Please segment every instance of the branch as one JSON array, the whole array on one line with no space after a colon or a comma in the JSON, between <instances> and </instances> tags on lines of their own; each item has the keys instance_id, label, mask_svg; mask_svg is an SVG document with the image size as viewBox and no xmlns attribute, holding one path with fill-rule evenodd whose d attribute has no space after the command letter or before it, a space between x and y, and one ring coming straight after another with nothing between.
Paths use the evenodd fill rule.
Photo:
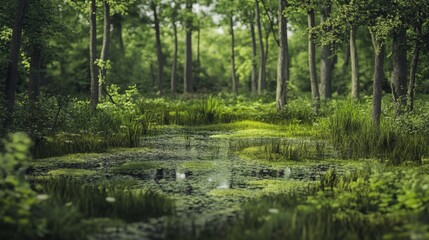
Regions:
<instances>
[{"instance_id":1,"label":"branch","mask_svg":"<svg viewBox=\"0 0 429 240\"><path fill-rule=\"evenodd\" d=\"M272 19L271 18L270 13L266 5L264 0L261 0L266 13L269 20L270 24L271 31L275 40L277 44L277 46L280 46L279 40L278 40L276 35L275 32L274 27L274 23Z\"/></svg>"}]
</instances>

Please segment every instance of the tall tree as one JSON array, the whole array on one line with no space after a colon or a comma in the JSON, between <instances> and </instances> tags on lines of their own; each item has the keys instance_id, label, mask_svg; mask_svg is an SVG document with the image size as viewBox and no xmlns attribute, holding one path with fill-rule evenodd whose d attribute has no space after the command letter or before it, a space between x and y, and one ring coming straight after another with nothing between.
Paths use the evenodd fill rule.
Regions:
<instances>
[{"instance_id":1,"label":"tall tree","mask_svg":"<svg viewBox=\"0 0 429 240\"><path fill-rule=\"evenodd\" d=\"M392 93L393 99L395 103L395 114L399 115L404 112L406 104L407 84L407 57L406 34L406 30L405 26L401 26L393 33L392 50L392 68L391 83Z\"/></svg>"},{"instance_id":2,"label":"tall tree","mask_svg":"<svg viewBox=\"0 0 429 240\"><path fill-rule=\"evenodd\" d=\"M193 91L193 80L192 59L192 26L193 28L192 19L192 12L193 0L187 0L186 3L186 13L185 26L186 30L185 49L185 56L184 77L184 93L192 93Z\"/></svg>"},{"instance_id":3,"label":"tall tree","mask_svg":"<svg viewBox=\"0 0 429 240\"><path fill-rule=\"evenodd\" d=\"M310 79L313 104L313 110L316 115L319 111L320 103L320 98L317 80L316 63L316 52L314 35L311 30L315 27L315 13L314 8L310 7L307 11L308 25L309 31L310 31L308 35L308 56Z\"/></svg>"},{"instance_id":4,"label":"tall tree","mask_svg":"<svg viewBox=\"0 0 429 240\"><path fill-rule=\"evenodd\" d=\"M236 71L235 60L235 48L234 27L234 23L232 11L231 11L229 23L230 25L231 45L231 62L232 82L232 88L234 96L237 96L238 94L238 79Z\"/></svg>"},{"instance_id":5,"label":"tall tree","mask_svg":"<svg viewBox=\"0 0 429 240\"><path fill-rule=\"evenodd\" d=\"M154 20L154 26L156 42L157 56L157 61L158 65L157 72L157 78L158 90L161 95L163 92L163 78L164 60L164 56L162 50L161 39L160 26L160 22L158 14L158 7L157 3L153 0L152 0L151 4L151 8L153 12Z\"/></svg>"},{"instance_id":6,"label":"tall tree","mask_svg":"<svg viewBox=\"0 0 429 240\"><path fill-rule=\"evenodd\" d=\"M277 110L283 109L286 102L286 97L287 85L289 78L289 62L288 47L287 28L288 20L284 13L287 6L287 0L278 0L279 8L278 12L279 34L279 49L278 54L277 77L276 103Z\"/></svg>"},{"instance_id":7,"label":"tall tree","mask_svg":"<svg viewBox=\"0 0 429 240\"><path fill-rule=\"evenodd\" d=\"M375 59L373 87L373 98L371 118L372 118L372 123L376 126L380 126L381 107L382 101L382 81L384 77L384 69L385 47L383 42L381 42L376 33L372 32L371 31L371 35L375 53Z\"/></svg>"},{"instance_id":8,"label":"tall tree","mask_svg":"<svg viewBox=\"0 0 429 240\"><path fill-rule=\"evenodd\" d=\"M420 23L416 23L414 30L416 35L415 39L413 55L410 72L410 76L408 88L407 107L407 111L412 111L414 107L414 97L415 85L417 70L420 54L421 44L421 40L420 38L422 30L422 24Z\"/></svg>"},{"instance_id":9,"label":"tall tree","mask_svg":"<svg viewBox=\"0 0 429 240\"><path fill-rule=\"evenodd\" d=\"M257 59L257 48L255 32L255 27L254 18L251 14L250 16L249 25L251 37L252 49L252 64L251 83L251 91L252 95L256 95L258 91L258 78Z\"/></svg>"},{"instance_id":10,"label":"tall tree","mask_svg":"<svg viewBox=\"0 0 429 240\"><path fill-rule=\"evenodd\" d=\"M103 97L107 96L106 95L106 79L107 71L109 63L109 59L110 37L111 39L110 30L111 21L110 14L110 5L108 1L104 0L103 3L104 14L103 37L102 49L101 52L99 64L98 63L100 73L99 84L99 95Z\"/></svg>"},{"instance_id":11,"label":"tall tree","mask_svg":"<svg viewBox=\"0 0 429 240\"><path fill-rule=\"evenodd\" d=\"M328 99L332 97L332 79L334 63L334 58L332 57L333 53L331 49L333 44L322 45L321 55L320 70L320 93L322 98ZM321 8L321 22L324 22L330 17L331 13L332 4L331 0L323 1Z\"/></svg>"},{"instance_id":12,"label":"tall tree","mask_svg":"<svg viewBox=\"0 0 429 240\"><path fill-rule=\"evenodd\" d=\"M359 97L359 67L357 50L356 43L356 28L352 27L349 34L350 60L351 66L352 72L351 70L352 80L352 88L351 95L352 99L358 99Z\"/></svg>"},{"instance_id":13,"label":"tall tree","mask_svg":"<svg viewBox=\"0 0 429 240\"><path fill-rule=\"evenodd\" d=\"M173 92L175 91L175 87L177 79L177 73L178 53L178 40L177 29L177 25L178 7L181 7L177 4L175 4L175 5L171 7L171 22L173 29L174 46L172 64L171 76L170 85L170 91Z\"/></svg>"},{"instance_id":14,"label":"tall tree","mask_svg":"<svg viewBox=\"0 0 429 240\"><path fill-rule=\"evenodd\" d=\"M96 36L97 38L96 27L96 0L91 0L90 7L89 15L90 21L90 29L89 33L90 37L89 36L90 41L89 45L90 57L90 65L91 87L91 99L90 97L91 106L94 110L96 108L99 101L99 83L97 73L96 61L97 51L97 43Z\"/></svg>"},{"instance_id":15,"label":"tall tree","mask_svg":"<svg viewBox=\"0 0 429 240\"><path fill-rule=\"evenodd\" d=\"M259 60L260 58L259 65L258 86L258 93L260 96L265 89L266 87L266 72L265 57L264 44L263 39L261 22L260 13L259 0L255 0L255 15L257 31L258 35L259 45Z\"/></svg>"},{"instance_id":16,"label":"tall tree","mask_svg":"<svg viewBox=\"0 0 429 240\"><path fill-rule=\"evenodd\" d=\"M16 90L18 79L18 69L19 59L21 44L23 24L24 19L25 15L29 2L28 0L19 0L17 6L15 14L15 18L14 23L10 48L10 53L9 57L10 61L7 70L7 75L5 87L5 97L7 109L9 113L13 111L15 103Z\"/></svg>"}]
</instances>

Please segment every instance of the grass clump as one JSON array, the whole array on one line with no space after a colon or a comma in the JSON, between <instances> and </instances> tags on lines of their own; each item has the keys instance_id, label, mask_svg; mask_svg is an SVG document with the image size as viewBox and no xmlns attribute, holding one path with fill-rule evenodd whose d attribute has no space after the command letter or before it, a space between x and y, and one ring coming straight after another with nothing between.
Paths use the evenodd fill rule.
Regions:
<instances>
[{"instance_id":1,"label":"grass clump","mask_svg":"<svg viewBox=\"0 0 429 240\"><path fill-rule=\"evenodd\" d=\"M147 170L158 169L163 167L165 166L161 163L153 162L130 162L120 165L122 166L113 167L111 170L112 173L119 174L130 175L139 174L143 171Z\"/></svg>"},{"instance_id":2,"label":"grass clump","mask_svg":"<svg viewBox=\"0 0 429 240\"><path fill-rule=\"evenodd\" d=\"M101 217L118 218L128 222L141 221L153 217L158 217L163 215L172 214L174 211L174 202L160 193L149 190L137 190L119 186L115 187L110 185L104 184L99 185L85 184L74 178L60 177L51 179L41 184L45 192L58 201L64 203L71 203L76 206L86 217Z\"/></svg>"},{"instance_id":3,"label":"grass clump","mask_svg":"<svg viewBox=\"0 0 429 240\"><path fill-rule=\"evenodd\" d=\"M78 177L95 175L96 173L96 171L84 169L65 168L63 168L54 170L48 172L48 175L55 176L69 176Z\"/></svg>"},{"instance_id":4,"label":"grass clump","mask_svg":"<svg viewBox=\"0 0 429 240\"><path fill-rule=\"evenodd\" d=\"M412 161L417 163L421 163L423 157L429 153L429 149L427 144L429 136L421 133L413 132L406 132L399 122L391 118L384 118L379 128L373 125L368 118L363 116L369 116L360 106L354 103L349 102L340 106L336 113L328 119L327 127L333 143L335 147L343 158L367 158L374 157L388 162L394 164L399 164L406 161Z\"/></svg>"}]
</instances>

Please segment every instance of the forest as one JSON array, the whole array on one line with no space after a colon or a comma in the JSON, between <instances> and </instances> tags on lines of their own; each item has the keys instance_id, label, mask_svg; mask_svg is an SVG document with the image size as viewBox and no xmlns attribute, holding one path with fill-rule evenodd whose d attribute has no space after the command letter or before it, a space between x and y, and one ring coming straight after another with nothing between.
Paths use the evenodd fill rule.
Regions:
<instances>
[{"instance_id":1,"label":"forest","mask_svg":"<svg viewBox=\"0 0 429 240\"><path fill-rule=\"evenodd\" d=\"M429 0L2 0L0 6L0 239L94 239L180 239L429 239Z\"/></svg>"}]
</instances>

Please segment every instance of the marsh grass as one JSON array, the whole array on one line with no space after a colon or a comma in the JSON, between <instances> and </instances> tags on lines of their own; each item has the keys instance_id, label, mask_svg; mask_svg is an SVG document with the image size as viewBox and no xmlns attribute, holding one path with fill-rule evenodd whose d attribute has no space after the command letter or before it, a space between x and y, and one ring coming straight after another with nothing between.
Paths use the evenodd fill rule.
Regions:
<instances>
[{"instance_id":1,"label":"marsh grass","mask_svg":"<svg viewBox=\"0 0 429 240\"><path fill-rule=\"evenodd\" d=\"M73 204L87 217L101 217L118 218L128 222L142 221L152 217L158 217L174 213L174 202L162 194L149 190L138 190L132 189L122 186L113 186L106 184L95 185L89 184L84 184L80 181L69 177L59 177L57 178L52 178L42 183L43 189L52 198L59 202Z\"/></svg>"},{"instance_id":2,"label":"marsh grass","mask_svg":"<svg viewBox=\"0 0 429 240\"><path fill-rule=\"evenodd\" d=\"M374 126L366 116L369 116L356 104L349 102L339 107L335 114L328 119L327 127L332 141L335 147L339 152L341 157L349 159L368 158L374 157L393 164L398 164L409 161L419 163L429 152L428 144L429 136L416 132L408 132L404 130L398 122L391 118L384 118L380 128Z\"/></svg>"}]
</instances>

